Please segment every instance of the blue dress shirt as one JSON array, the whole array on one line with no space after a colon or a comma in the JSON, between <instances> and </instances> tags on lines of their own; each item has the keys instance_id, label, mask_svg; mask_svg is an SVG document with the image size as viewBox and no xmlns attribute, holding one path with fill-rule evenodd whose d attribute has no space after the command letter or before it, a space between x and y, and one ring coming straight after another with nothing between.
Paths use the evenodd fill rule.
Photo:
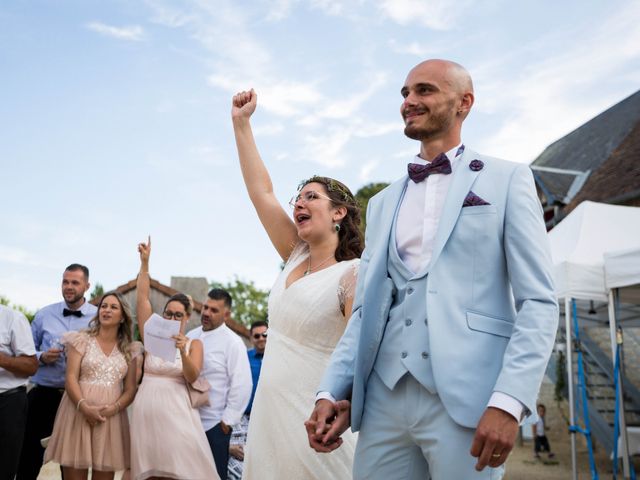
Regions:
<instances>
[{"instance_id":1,"label":"blue dress shirt","mask_svg":"<svg viewBox=\"0 0 640 480\"><path fill-rule=\"evenodd\" d=\"M42 308L36 314L32 323L31 328L36 350L36 355L39 361L42 353L48 350L58 343L63 334L70 331L75 331L86 329L90 320L96 315L97 307L86 301L79 310L83 313L80 318L73 315L63 317L63 309L68 308L65 302L55 303ZM31 382L37 385L58 388L65 388L66 355L62 354L57 361L51 364L44 364L40 361L37 373L31 378Z\"/></svg>"},{"instance_id":2,"label":"blue dress shirt","mask_svg":"<svg viewBox=\"0 0 640 480\"><path fill-rule=\"evenodd\" d=\"M253 385L250 399L247 407L245 411L246 414L250 414L257 386L263 359L264 353L257 353L255 349L252 349L247 352L249 360L251 370Z\"/></svg>"}]
</instances>

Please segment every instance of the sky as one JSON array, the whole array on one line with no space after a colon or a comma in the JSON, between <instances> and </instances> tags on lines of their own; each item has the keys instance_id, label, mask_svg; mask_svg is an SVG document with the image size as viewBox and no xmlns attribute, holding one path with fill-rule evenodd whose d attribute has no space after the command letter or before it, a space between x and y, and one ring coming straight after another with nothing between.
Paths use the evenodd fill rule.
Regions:
<instances>
[{"instance_id":1,"label":"sky","mask_svg":"<svg viewBox=\"0 0 640 480\"><path fill-rule=\"evenodd\" d=\"M256 88L259 106L252 119L257 143L273 179L275 192L285 207L300 181L315 174L338 178L355 190L370 182L399 179L419 144L404 137L399 111L402 85L410 68L426 58L446 58L463 64L474 79L476 102L463 128L463 143L479 152L525 163L533 161L545 147L640 88L640 2L629 0L512 1L508 0L19 0L0 2L0 294L33 310L59 300L62 270L75 261L91 268L91 281L112 289L136 277L139 265L136 244L152 235L151 275L167 285L171 276L197 276L224 282L238 277L268 290L278 274L280 262L253 210L240 175L230 117L230 100L235 91Z\"/></svg>"}]
</instances>

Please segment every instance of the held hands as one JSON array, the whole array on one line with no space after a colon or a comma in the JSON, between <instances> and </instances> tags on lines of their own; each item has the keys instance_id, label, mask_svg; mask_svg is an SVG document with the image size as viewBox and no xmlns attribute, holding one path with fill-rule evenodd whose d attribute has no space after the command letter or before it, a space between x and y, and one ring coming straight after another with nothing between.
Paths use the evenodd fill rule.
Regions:
<instances>
[{"instance_id":1,"label":"held hands","mask_svg":"<svg viewBox=\"0 0 640 480\"><path fill-rule=\"evenodd\" d=\"M341 435L350 427L350 410L351 406L349 400L341 400L334 403L326 399L321 399L316 402L316 405L309 419L305 423L310 447L316 451L322 453L327 453L337 449L342 445L343 441Z\"/></svg>"},{"instance_id":2,"label":"held hands","mask_svg":"<svg viewBox=\"0 0 640 480\"><path fill-rule=\"evenodd\" d=\"M148 241L146 244L143 242L138 244L138 251L140 255L140 259L141 263L148 263L151 251L151 243L150 234L148 237Z\"/></svg>"},{"instance_id":3,"label":"held hands","mask_svg":"<svg viewBox=\"0 0 640 480\"><path fill-rule=\"evenodd\" d=\"M230 445L229 448L229 454L233 457L240 461L244 461L244 453L243 446L241 445Z\"/></svg>"},{"instance_id":4,"label":"held hands","mask_svg":"<svg viewBox=\"0 0 640 480\"><path fill-rule=\"evenodd\" d=\"M240 92L235 95L232 100L232 109L231 111L233 120L240 119L249 119L256 109L257 103L257 94L252 88L249 92L245 91Z\"/></svg>"},{"instance_id":5,"label":"held hands","mask_svg":"<svg viewBox=\"0 0 640 480\"><path fill-rule=\"evenodd\" d=\"M479 471L483 470L487 466L494 468L503 464L506 460L514 445L519 427L518 422L511 414L497 408L488 407L485 411L478 424L470 452L472 456L478 458L475 468Z\"/></svg>"},{"instance_id":6,"label":"held hands","mask_svg":"<svg viewBox=\"0 0 640 480\"><path fill-rule=\"evenodd\" d=\"M99 423L106 421L106 417L101 412L106 407L102 406L92 405L87 405L87 402L82 402L79 409L84 415L86 420L92 427Z\"/></svg>"}]
</instances>

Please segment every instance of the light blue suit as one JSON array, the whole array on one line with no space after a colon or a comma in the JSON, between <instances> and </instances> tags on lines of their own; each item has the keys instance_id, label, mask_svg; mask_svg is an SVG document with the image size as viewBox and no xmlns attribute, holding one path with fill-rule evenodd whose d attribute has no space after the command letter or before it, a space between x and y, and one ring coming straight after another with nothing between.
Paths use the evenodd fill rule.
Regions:
<instances>
[{"instance_id":1,"label":"light blue suit","mask_svg":"<svg viewBox=\"0 0 640 480\"><path fill-rule=\"evenodd\" d=\"M395 246L394 220L408 179L405 175L370 200L367 215L366 247L362 257L352 317L324 375L319 390L329 392L337 399L350 398L352 430L364 430L363 413L373 391L368 383L375 377L393 390L394 373L389 371L394 348L409 371L416 371L422 360L426 374L413 375L425 389L439 397L446 413L456 425L474 430L494 391L502 392L520 401L529 412L536 412L535 402L555 337L558 315L552 280L550 254L540 205L529 166L480 155L466 148L452 179L440 220L431 261L426 271L413 277L417 290L403 290L402 327L390 323L390 309L398 306L398 280L390 274ZM491 205L463 207L464 199L471 190ZM485 164L480 171L473 171L468 165L476 158ZM425 296L408 304L405 300L407 292ZM459 454L468 456L469 445L461 445ZM382 339L395 331L393 340Z\"/></svg>"}]
</instances>

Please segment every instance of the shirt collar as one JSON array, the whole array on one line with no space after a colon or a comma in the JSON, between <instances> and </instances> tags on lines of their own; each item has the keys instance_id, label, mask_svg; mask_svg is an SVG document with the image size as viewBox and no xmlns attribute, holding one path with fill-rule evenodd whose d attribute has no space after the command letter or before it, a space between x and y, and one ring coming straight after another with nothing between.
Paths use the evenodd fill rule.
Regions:
<instances>
[{"instance_id":1,"label":"shirt collar","mask_svg":"<svg viewBox=\"0 0 640 480\"><path fill-rule=\"evenodd\" d=\"M455 157L456 153L462 144L461 142L445 153L448 159L451 161L452 165L458 161L461 156ZM424 165L431 163L426 160L422 158L417 153L412 160L412 164L413 163Z\"/></svg>"}]
</instances>

